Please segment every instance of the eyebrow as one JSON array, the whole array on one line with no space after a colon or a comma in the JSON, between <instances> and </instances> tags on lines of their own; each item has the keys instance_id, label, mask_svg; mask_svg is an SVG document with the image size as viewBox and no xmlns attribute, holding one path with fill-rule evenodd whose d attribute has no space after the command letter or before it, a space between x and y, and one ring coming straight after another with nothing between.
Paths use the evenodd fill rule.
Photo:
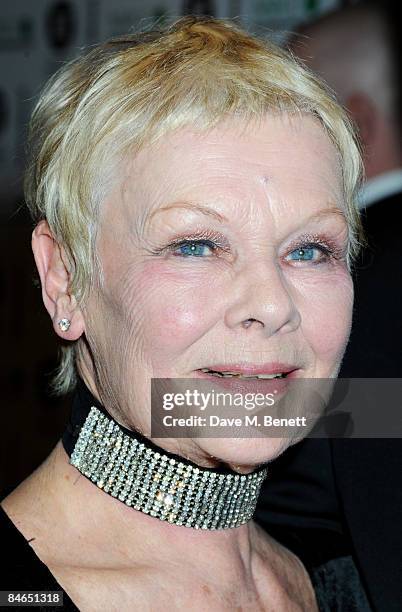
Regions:
<instances>
[{"instance_id":1,"label":"eyebrow","mask_svg":"<svg viewBox=\"0 0 402 612\"><path fill-rule=\"evenodd\" d=\"M209 217L215 218L217 220L222 223L224 222L228 222L228 219L223 215L208 206L195 203L187 202L174 202L163 207L159 208L152 213L149 218L150 219L155 215L160 212L167 211L172 209L179 208L194 210Z\"/></svg>"},{"instance_id":2,"label":"eyebrow","mask_svg":"<svg viewBox=\"0 0 402 612\"><path fill-rule=\"evenodd\" d=\"M319 211L311 215L306 221L307 222L314 220L331 216L336 216L343 219L347 224L347 218L344 210L340 208L335 206L331 206L330 208L326 208Z\"/></svg>"},{"instance_id":3,"label":"eyebrow","mask_svg":"<svg viewBox=\"0 0 402 612\"><path fill-rule=\"evenodd\" d=\"M177 208L193 210L209 217L216 218L220 223L228 222L228 219L220 213L206 205L201 205L196 203L186 202L175 202L159 208L151 213L149 220L155 215L161 212L168 211ZM303 223L335 215L341 218L346 222L347 222L346 216L344 211L338 207L332 205L330 208L326 208L314 213L306 219Z\"/></svg>"}]
</instances>

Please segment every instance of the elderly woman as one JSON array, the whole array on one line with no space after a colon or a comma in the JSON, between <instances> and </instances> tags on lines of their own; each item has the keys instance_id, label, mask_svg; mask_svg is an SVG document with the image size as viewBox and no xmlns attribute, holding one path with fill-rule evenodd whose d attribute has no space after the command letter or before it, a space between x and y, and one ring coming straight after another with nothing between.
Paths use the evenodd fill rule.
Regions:
<instances>
[{"instance_id":1,"label":"elderly woman","mask_svg":"<svg viewBox=\"0 0 402 612\"><path fill-rule=\"evenodd\" d=\"M246 33L230 22L188 16L161 30L109 40L65 66L49 81L33 113L31 136L32 160L27 173L26 198L36 223L32 244L44 301L55 331L63 340L62 359L53 385L60 394L76 390L70 423L62 439L41 466L2 502L3 520L16 557L8 588L62 590L66 609L95 610L317 610L317 602L310 576L300 561L261 530L251 519L267 464L295 441L290 438L229 439L208 437L150 439L150 381L155 378L209 380L219 384L224 373L245 377L336 378L350 331L353 295L350 267L358 242L359 225L354 200L360 173L360 158L347 117L322 84L283 50ZM29 561L14 579L23 554Z\"/></svg>"}]
</instances>

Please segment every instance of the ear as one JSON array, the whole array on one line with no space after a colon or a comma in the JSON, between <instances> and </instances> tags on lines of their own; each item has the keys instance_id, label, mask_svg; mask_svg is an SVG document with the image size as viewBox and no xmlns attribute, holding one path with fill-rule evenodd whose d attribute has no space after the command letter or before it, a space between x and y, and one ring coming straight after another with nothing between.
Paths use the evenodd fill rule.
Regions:
<instances>
[{"instance_id":1,"label":"ear","mask_svg":"<svg viewBox=\"0 0 402 612\"><path fill-rule=\"evenodd\" d=\"M369 154L375 141L378 119L378 112L375 105L368 95L362 92L357 92L352 94L346 99L345 104L353 118L358 128L360 137L364 147L364 151Z\"/></svg>"},{"instance_id":2,"label":"ear","mask_svg":"<svg viewBox=\"0 0 402 612\"><path fill-rule=\"evenodd\" d=\"M32 248L41 283L43 302L52 320L55 332L64 339L76 340L85 332L85 324L82 312L77 306L76 298L68 292L70 273L66 256L62 248L54 238L47 222L43 219L35 228L32 234ZM59 321L64 318L72 322L68 330L63 332L58 325Z\"/></svg>"}]
</instances>

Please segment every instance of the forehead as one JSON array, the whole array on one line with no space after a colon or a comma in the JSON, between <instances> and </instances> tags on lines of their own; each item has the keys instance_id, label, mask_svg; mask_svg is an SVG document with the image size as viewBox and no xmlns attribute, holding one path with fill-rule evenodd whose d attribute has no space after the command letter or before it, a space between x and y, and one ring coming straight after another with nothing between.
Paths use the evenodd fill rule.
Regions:
<instances>
[{"instance_id":1,"label":"forehead","mask_svg":"<svg viewBox=\"0 0 402 612\"><path fill-rule=\"evenodd\" d=\"M278 208L292 207L295 212L310 214L325 207L343 207L342 174L336 149L318 121L310 116L292 116L282 113L246 123L240 119L232 118L207 131L198 131L190 127L184 127L163 137L151 145L146 146L133 158L128 160L123 192L125 202L131 211L139 215L150 215L155 210L174 200L204 201L214 205L217 210L226 215L229 206L241 203L244 208L253 207L261 212L268 210L273 214Z\"/></svg>"}]
</instances>

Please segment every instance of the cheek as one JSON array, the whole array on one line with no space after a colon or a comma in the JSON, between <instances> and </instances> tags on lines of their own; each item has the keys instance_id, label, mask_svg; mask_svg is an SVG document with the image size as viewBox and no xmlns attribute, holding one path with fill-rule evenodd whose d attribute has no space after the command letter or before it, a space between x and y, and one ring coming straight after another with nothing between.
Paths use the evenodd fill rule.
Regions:
<instances>
[{"instance_id":1,"label":"cheek","mask_svg":"<svg viewBox=\"0 0 402 612\"><path fill-rule=\"evenodd\" d=\"M212 302L214 291L206 275L197 273L187 270L185 274L166 270L166 266L157 262L147 266L142 275L141 284L143 299L142 305L144 314L143 321L143 333L149 347L155 348L153 361L163 361L168 356L172 358L180 354L207 331L211 326L216 317L216 309Z\"/></svg>"},{"instance_id":2,"label":"cheek","mask_svg":"<svg viewBox=\"0 0 402 612\"><path fill-rule=\"evenodd\" d=\"M301 299L301 309L303 333L310 346L315 354L316 358L328 362L336 360L343 355L350 333L353 303L353 283L348 271L344 270L337 273L322 277L315 282L304 285L300 291Z\"/></svg>"}]
</instances>

